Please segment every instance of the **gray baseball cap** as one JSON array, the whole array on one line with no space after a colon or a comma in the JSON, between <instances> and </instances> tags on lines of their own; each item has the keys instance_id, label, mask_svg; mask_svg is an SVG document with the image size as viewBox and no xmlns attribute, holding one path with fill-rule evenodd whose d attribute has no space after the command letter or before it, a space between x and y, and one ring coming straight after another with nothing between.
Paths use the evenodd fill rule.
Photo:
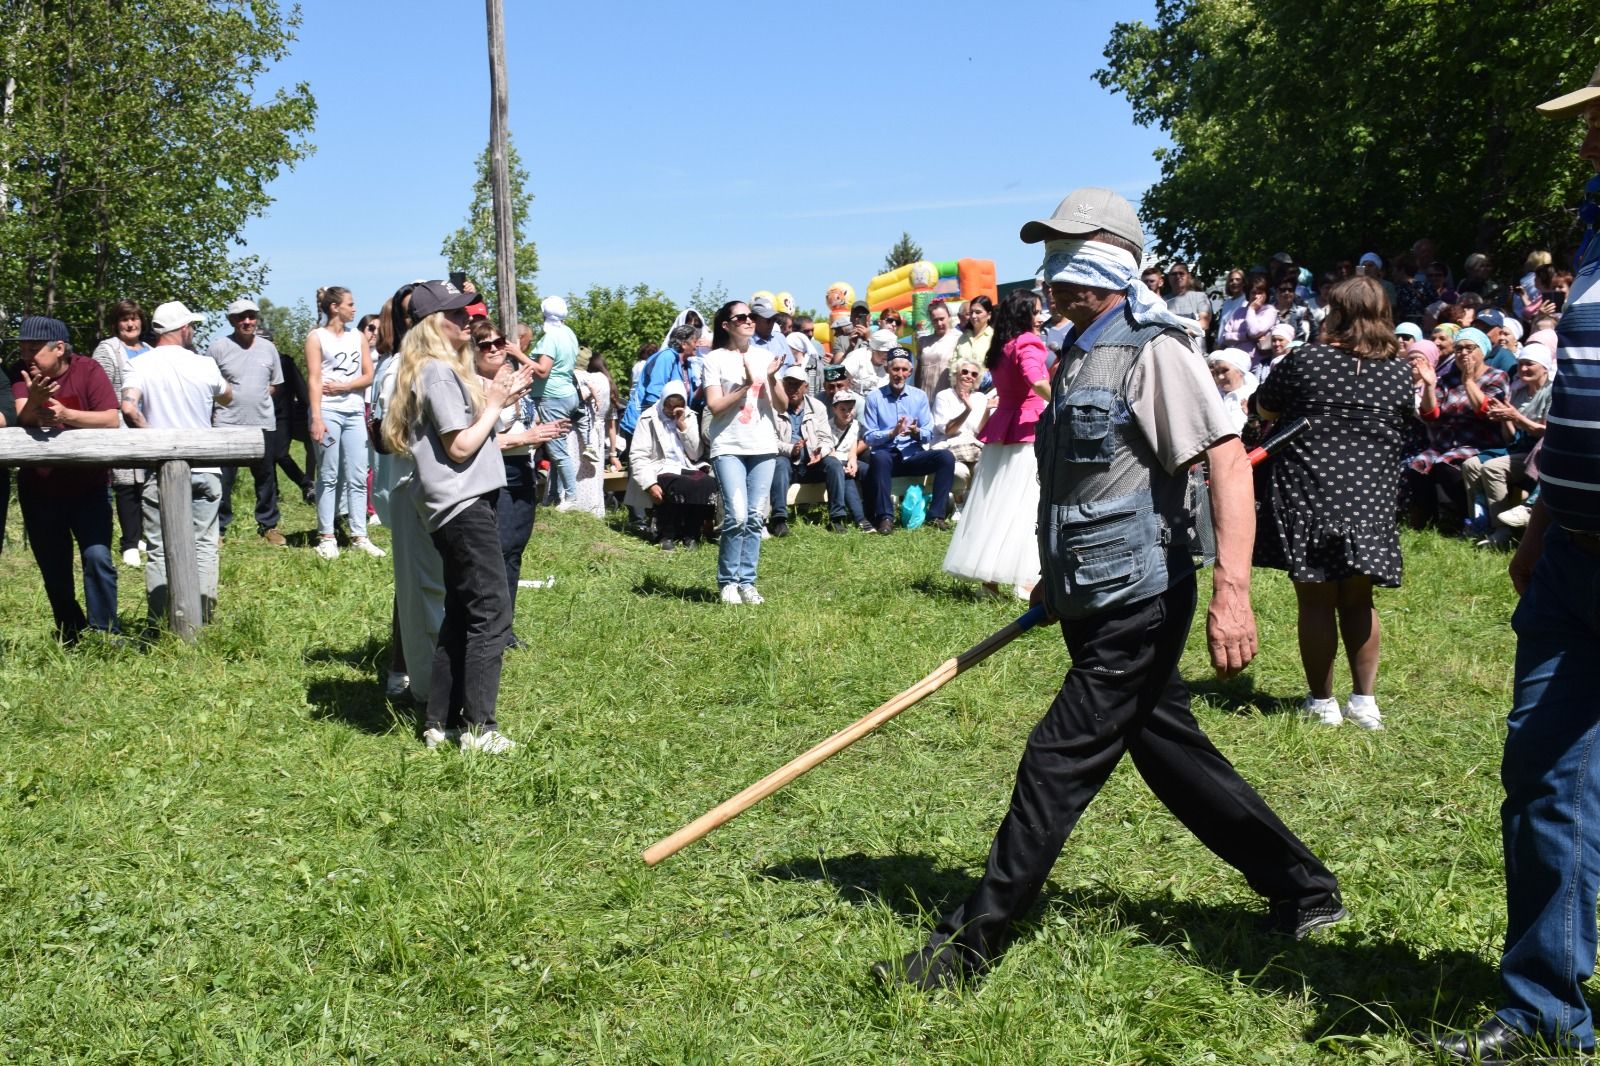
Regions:
<instances>
[{"instance_id":1,"label":"gray baseball cap","mask_svg":"<svg viewBox=\"0 0 1600 1066\"><path fill-rule=\"evenodd\" d=\"M764 295L752 300L749 305L752 313L763 319L771 319L776 316L777 311L772 300Z\"/></svg>"},{"instance_id":2,"label":"gray baseball cap","mask_svg":"<svg viewBox=\"0 0 1600 1066\"><path fill-rule=\"evenodd\" d=\"M1031 221L1021 227L1020 238L1024 243L1037 243L1056 238L1081 238L1096 231L1103 230L1121 237L1143 248L1144 236L1138 216L1131 204L1112 190L1096 187L1082 187L1068 194L1059 204L1051 218Z\"/></svg>"}]
</instances>

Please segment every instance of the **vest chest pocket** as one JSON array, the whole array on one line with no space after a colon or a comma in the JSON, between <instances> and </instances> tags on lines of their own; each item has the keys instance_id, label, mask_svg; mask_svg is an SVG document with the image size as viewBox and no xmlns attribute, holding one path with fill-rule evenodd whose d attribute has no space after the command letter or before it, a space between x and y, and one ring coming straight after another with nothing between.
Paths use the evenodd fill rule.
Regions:
<instances>
[{"instance_id":1,"label":"vest chest pocket","mask_svg":"<svg viewBox=\"0 0 1600 1066\"><path fill-rule=\"evenodd\" d=\"M1062 522L1057 525L1057 548L1071 587L1078 590L1110 589L1134 584L1142 579L1150 566L1152 551L1159 539L1157 524L1149 512L1123 512L1086 522Z\"/></svg>"},{"instance_id":2,"label":"vest chest pocket","mask_svg":"<svg viewBox=\"0 0 1600 1066\"><path fill-rule=\"evenodd\" d=\"M1115 395L1110 388L1092 386L1072 390L1063 397L1056 412L1061 443L1060 457L1065 462L1106 464L1111 461L1115 448L1115 438L1112 431Z\"/></svg>"}]
</instances>

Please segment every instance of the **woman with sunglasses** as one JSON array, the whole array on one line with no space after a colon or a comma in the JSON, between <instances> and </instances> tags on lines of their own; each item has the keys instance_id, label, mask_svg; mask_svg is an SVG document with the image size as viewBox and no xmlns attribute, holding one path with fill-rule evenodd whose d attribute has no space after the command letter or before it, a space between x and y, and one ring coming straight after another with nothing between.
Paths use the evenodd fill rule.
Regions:
<instances>
[{"instance_id":1,"label":"woman with sunglasses","mask_svg":"<svg viewBox=\"0 0 1600 1066\"><path fill-rule=\"evenodd\" d=\"M510 751L516 745L498 730L495 709L512 613L495 509L507 476L493 435L504 409L525 397L533 375L530 366L516 371L504 364L486 388L475 369L466 306L474 297L438 280L414 287L409 306L414 323L401 344L391 402L383 421L383 440L391 453L412 458L420 505L432 541L441 558L445 609L434 654L422 739L430 749L446 743L457 729L461 750L495 754Z\"/></svg>"},{"instance_id":2,"label":"woman with sunglasses","mask_svg":"<svg viewBox=\"0 0 1600 1066\"><path fill-rule=\"evenodd\" d=\"M722 603L761 604L763 600L755 586L762 531L761 502L767 499L780 449L774 412L776 407L787 408L787 395L778 377L783 360L752 344L754 317L745 301L730 301L717 310L713 320L712 350L705 358L705 393L711 459L724 509L719 539L717 577Z\"/></svg>"},{"instance_id":3,"label":"woman with sunglasses","mask_svg":"<svg viewBox=\"0 0 1600 1066\"><path fill-rule=\"evenodd\" d=\"M1018 290L1007 295L995 316L994 337L985 363L994 378L997 404L976 436L985 446L974 473L963 512L944 560L943 569L952 575L981 582L992 595L1008 584L1019 598L1026 600L1040 576L1037 530L1039 499L1038 467L1034 451L1035 429L1052 390L1046 364L1048 349L1034 327L1040 300L1032 291Z\"/></svg>"},{"instance_id":4,"label":"woman with sunglasses","mask_svg":"<svg viewBox=\"0 0 1600 1066\"><path fill-rule=\"evenodd\" d=\"M506 483L499 491L495 508L512 617L508 622L507 648L518 649L528 646L513 632L514 610L523 554L530 536L536 513L536 480L532 457L532 449L567 432L571 425L565 420L539 423L532 399L525 398L502 408L496 423L495 437L504 465ZM513 346L489 321L480 321L472 327L475 356L474 365L482 387L487 390L512 356Z\"/></svg>"}]
</instances>

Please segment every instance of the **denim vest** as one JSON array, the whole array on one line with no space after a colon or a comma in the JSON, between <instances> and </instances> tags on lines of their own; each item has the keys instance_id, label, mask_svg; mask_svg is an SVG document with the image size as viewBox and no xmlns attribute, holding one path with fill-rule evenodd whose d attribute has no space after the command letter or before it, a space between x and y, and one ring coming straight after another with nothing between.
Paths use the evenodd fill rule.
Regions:
<instances>
[{"instance_id":1,"label":"denim vest","mask_svg":"<svg viewBox=\"0 0 1600 1066\"><path fill-rule=\"evenodd\" d=\"M1038 525L1043 597L1051 613L1072 620L1162 593L1174 581L1192 574L1190 477L1184 470L1173 476L1164 470L1132 417L1126 398L1126 382L1140 352L1163 331L1162 325L1138 326L1126 309L1103 330L1070 383L1066 381L1067 357L1057 362L1050 401L1038 424L1035 446L1041 485Z\"/></svg>"}]
</instances>

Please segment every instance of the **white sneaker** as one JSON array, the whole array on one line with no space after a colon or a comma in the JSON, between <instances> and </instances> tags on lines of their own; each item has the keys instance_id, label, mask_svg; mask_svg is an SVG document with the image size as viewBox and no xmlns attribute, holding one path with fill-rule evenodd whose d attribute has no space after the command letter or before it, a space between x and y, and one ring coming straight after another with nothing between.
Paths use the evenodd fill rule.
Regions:
<instances>
[{"instance_id":1,"label":"white sneaker","mask_svg":"<svg viewBox=\"0 0 1600 1066\"><path fill-rule=\"evenodd\" d=\"M437 728L429 728L423 732L422 737L426 747L431 750L449 742L450 738L445 731Z\"/></svg>"},{"instance_id":2,"label":"white sneaker","mask_svg":"<svg viewBox=\"0 0 1600 1066\"><path fill-rule=\"evenodd\" d=\"M728 584L721 587L720 598L724 604L730 604L739 605L745 602L741 595L739 586L732 584Z\"/></svg>"},{"instance_id":3,"label":"white sneaker","mask_svg":"<svg viewBox=\"0 0 1600 1066\"><path fill-rule=\"evenodd\" d=\"M368 517L367 524L369 528L374 527L381 527L383 523L377 514L373 514Z\"/></svg>"},{"instance_id":4,"label":"white sneaker","mask_svg":"<svg viewBox=\"0 0 1600 1066\"><path fill-rule=\"evenodd\" d=\"M1514 529L1526 528L1531 514L1531 508L1527 505L1518 505L1502 512L1496 516L1495 520L1503 526Z\"/></svg>"},{"instance_id":5,"label":"white sneaker","mask_svg":"<svg viewBox=\"0 0 1600 1066\"><path fill-rule=\"evenodd\" d=\"M1343 719L1338 701L1332 698L1317 699L1309 695L1303 699L1299 714L1302 720L1307 722L1330 726L1338 726Z\"/></svg>"},{"instance_id":6,"label":"white sneaker","mask_svg":"<svg viewBox=\"0 0 1600 1066\"><path fill-rule=\"evenodd\" d=\"M315 550L318 557L324 560L334 560L338 558L340 553L335 540L331 539L319 540Z\"/></svg>"},{"instance_id":7,"label":"white sneaker","mask_svg":"<svg viewBox=\"0 0 1600 1066\"><path fill-rule=\"evenodd\" d=\"M563 499L555 506L555 510L559 513L567 513L578 509L576 503L569 499Z\"/></svg>"},{"instance_id":8,"label":"white sneaker","mask_svg":"<svg viewBox=\"0 0 1600 1066\"><path fill-rule=\"evenodd\" d=\"M352 539L352 547L374 558L385 558L387 553L366 537L357 537Z\"/></svg>"},{"instance_id":9,"label":"white sneaker","mask_svg":"<svg viewBox=\"0 0 1600 1066\"><path fill-rule=\"evenodd\" d=\"M387 674L385 685L385 695L390 698L397 698L404 695L409 687L410 683L409 675L404 672L391 670Z\"/></svg>"},{"instance_id":10,"label":"white sneaker","mask_svg":"<svg viewBox=\"0 0 1600 1066\"><path fill-rule=\"evenodd\" d=\"M1364 730L1379 731L1384 728L1378 706L1372 696L1352 694L1346 703L1342 716Z\"/></svg>"},{"instance_id":11,"label":"white sneaker","mask_svg":"<svg viewBox=\"0 0 1600 1066\"><path fill-rule=\"evenodd\" d=\"M763 525L760 535L760 539L764 541L771 539L772 535L768 529Z\"/></svg>"},{"instance_id":12,"label":"white sneaker","mask_svg":"<svg viewBox=\"0 0 1600 1066\"><path fill-rule=\"evenodd\" d=\"M502 754L510 752L517 746L510 738L497 730L487 730L480 732L468 730L460 734L459 742L460 750L464 752L474 751L489 754Z\"/></svg>"},{"instance_id":13,"label":"white sneaker","mask_svg":"<svg viewBox=\"0 0 1600 1066\"><path fill-rule=\"evenodd\" d=\"M598 464L600 461L600 457L592 445L585 445L581 452L581 458L585 461L591 464Z\"/></svg>"},{"instance_id":14,"label":"white sneaker","mask_svg":"<svg viewBox=\"0 0 1600 1066\"><path fill-rule=\"evenodd\" d=\"M764 603L764 599L759 593L753 584L745 584L737 587L740 598L744 604L753 605L759 605Z\"/></svg>"},{"instance_id":15,"label":"white sneaker","mask_svg":"<svg viewBox=\"0 0 1600 1066\"><path fill-rule=\"evenodd\" d=\"M122 554L122 561L125 566L136 568L142 567L143 563L143 559L139 548L131 548L126 550Z\"/></svg>"}]
</instances>

